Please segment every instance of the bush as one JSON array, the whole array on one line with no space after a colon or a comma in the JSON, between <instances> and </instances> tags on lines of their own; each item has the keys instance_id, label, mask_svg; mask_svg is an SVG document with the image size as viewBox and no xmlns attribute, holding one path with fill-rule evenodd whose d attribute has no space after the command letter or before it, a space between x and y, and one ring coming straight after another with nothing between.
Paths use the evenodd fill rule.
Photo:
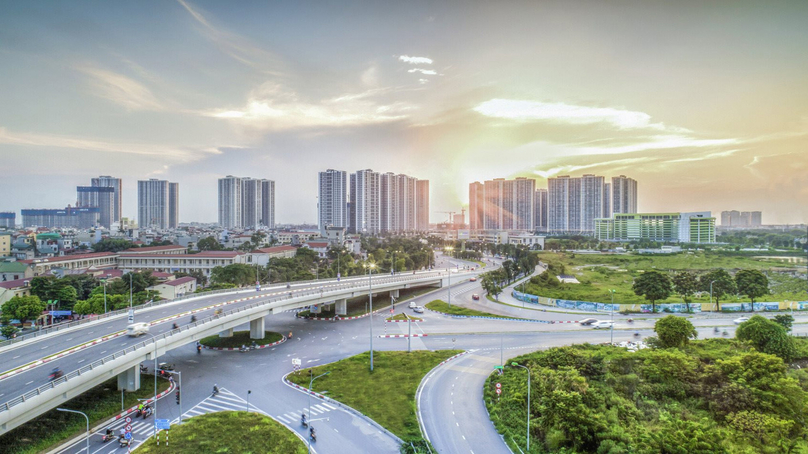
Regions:
<instances>
[{"instance_id":1,"label":"bush","mask_svg":"<svg viewBox=\"0 0 808 454\"><path fill-rule=\"evenodd\" d=\"M670 315L658 320L655 324L654 330L657 334L658 338L658 345L663 348L682 348L688 343L690 338L697 338L697 333L691 322L682 317Z\"/></svg>"},{"instance_id":2,"label":"bush","mask_svg":"<svg viewBox=\"0 0 808 454\"><path fill-rule=\"evenodd\" d=\"M742 341L750 342L758 351L775 355L788 362L794 359L796 355L796 349L792 340L783 326L762 316L757 315L745 322L741 323L736 331L736 338Z\"/></svg>"}]
</instances>

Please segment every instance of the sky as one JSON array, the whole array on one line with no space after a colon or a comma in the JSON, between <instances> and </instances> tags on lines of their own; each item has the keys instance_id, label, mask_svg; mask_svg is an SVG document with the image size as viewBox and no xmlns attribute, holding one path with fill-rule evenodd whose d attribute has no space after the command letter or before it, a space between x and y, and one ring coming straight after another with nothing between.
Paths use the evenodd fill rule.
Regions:
<instances>
[{"instance_id":1,"label":"sky","mask_svg":"<svg viewBox=\"0 0 808 454\"><path fill-rule=\"evenodd\" d=\"M232 175L275 180L277 223L316 223L317 172L325 169L392 171L431 181L431 222L439 222L468 203L468 183L496 178L531 177L543 188L548 177L592 173L608 177L624 174L638 180L640 212L761 210L764 224L808 223L808 1L541 1L294 1L230 2L199 0L115 2L103 1L1 2L0 27L0 212L29 208L61 208L76 201L75 188L102 174L123 178L123 215L136 218L137 179L160 178L180 183L180 222L217 221L217 178Z\"/></svg>"}]
</instances>

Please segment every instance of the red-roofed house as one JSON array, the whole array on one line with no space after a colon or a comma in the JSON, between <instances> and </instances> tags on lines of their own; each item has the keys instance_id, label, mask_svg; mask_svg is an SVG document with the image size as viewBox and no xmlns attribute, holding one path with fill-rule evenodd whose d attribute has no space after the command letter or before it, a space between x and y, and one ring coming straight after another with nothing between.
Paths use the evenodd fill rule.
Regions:
<instances>
[{"instance_id":1,"label":"red-roofed house","mask_svg":"<svg viewBox=\"0 0 808 454\"><path fill-rule=\"evenodd\" d=\"M190 276L186 276L164 282L147 288L149 290L154 290L159 292L162 298L171 299L175 299L181 296L195 292L197 288L197 283L196 278Z\"/></svg>"},{"instance_id":2,"label":"red-roofed house","mask_svg":"<svg viewBox=\"0 0 808 454\"><path fill-rule=\"evenodd\" d=\"M262 266L266 266L270 258L293 258L296 254L297 248L292 246L276 246L274 247L269 247L258 249L252 251L253 258L253 262Z\"/></svg>"},{"instance_id":3,"label":"red-roofed house","mask_svg":"<svg viewBox=\"0 0 808 454\"><path fill-rule=\"evenodd\" d=\"M113 268L117 265L118 254L109 252L80 254L64 256L43 258L38 258L19 261L26 264L33 269L34 276L41 276L49 273L51 269L57 268L69 271L73 270Z\"/></svg>"},{"instance_id":4,"label":"red-roofed house","mask_svg":"<svg viewBox=\"0 0 808 454\"><path fill-rule=\"evenodd\" d=\"M252 255L236 251L207 251L196 254L174 254L170 255L160 254L133 254L122 252L118 258L118 268L124 271L137 270L148 270L172 273L180 272L189 273L196 270L202 271L206 276L210 276L210 271L217 266L226 266L237 263L252 264Z\"/></svg>"},{"instance_id":5,"label":"red-roofed house","mask_svg":"<svg viewBox=\"0 0 808 454\"><path fill-rule=\"evenodd\" d=\"M30 296L30 285L31 277L26 279L22 279L0 282L0 306L15 296Z\"/></svg>"},{"instance_id":6,"label":"red-roofed house","mask_svg":"<svg viewBox=\"0 0 808 454\"><path fill-rule=\"evenodd\" d=\"M163 246L153 246L149 247L131 248L121 252L131 254L148 254L152 255L159 254L167 255L182 254L187 254L187 248L182 246L176 245L165 245Z\"/></svg>"},{"instance_id":7,"label":"red-roofed house","mask_svg":"<svg viewBox=\"0 0 808 454\"><path fill-rule=\"evenodd\" d=\"M302 246L313 250L318 253L319 258L326 258L330 243L327 241L308 241Z\"/></svg>"}]
</instances>

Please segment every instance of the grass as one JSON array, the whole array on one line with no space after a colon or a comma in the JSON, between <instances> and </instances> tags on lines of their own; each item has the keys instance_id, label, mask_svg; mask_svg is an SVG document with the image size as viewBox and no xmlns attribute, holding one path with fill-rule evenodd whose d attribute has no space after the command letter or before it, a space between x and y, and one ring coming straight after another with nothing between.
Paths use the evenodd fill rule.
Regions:
<instances>
[{"instance_id":1,"label":"grass","mask_svg":"<svg viewBox=\"0 0 808 454\"><path fill-rule=\"evenodd\" d=\"M532 294L550 298L607 303L611 302L610 289L616 290L613 302L623 304L649 304L644 298L635 294L632 289L633 279L644 271L654 269L661 271L677 271L690 270L698 273L714 268L771 270L771 264L751 257L733 256L706 253L680 254L652 257L641 255L580 255L543 252L538 257L545 263L563 264L567 273L576 277L581 284L562 284L556 287L539 286L532 283L526 284L526 292ZM778 291L778 286L774 285L775 292L756 301L783 301L805 299L808 295L804 292L793 292L791 287L784 287L784 291ZM722 298L721 303L749 302L748 297L729 295ZM692 303L710 303L709 293L705 292L694 297ZM673 295L665 300L656 301L658 304L671 303L683 303L679 295Z\"/></svg>"},{"instance_id":2,"label":"grass","mask_svg":"<svg viewBox=\"0 0 808 454\"><path fill-rule=\"evenodd\" d=\"M351 317L363 315L367 313L368 309L367 304L369 298L365 295L347 300L347 314L340 317ZM434 288L418 288L414 289L404 289L400 290L399 297L396 302L401 302L434 290ZM328 308L323 308L319 314L312 314L307 310L298 313L299 317L315 316L321 318L331 318L336 316L336 306L335 304ZM382 296L374 294L374 299L373 310L376 311L380 309L389 308L391 305L389 296ZM387 291L383 293L387 295Z\"/></svg>"},{"instance_id":3,"label":"grass","mask_svg":"<svg viewBox=\"0 0 808 454\"><path fill-rule=\"evenodd\" d=\"M86 423L84 418L78 415L57 411L53 409L0 436L0 453L31 454L45 451L69 438L86 431ZM64 403L61 407L77 410L87 413L91 427L121 412L121 392L117 390L117 378L113 378ZM154 397L153 375L141 375L141 387L138 391L124 394L124 408L130 408L137 404L139 398ZM166 380L158 377L158 393L167 389L170 383Z\"/></svg>"},{"instance_id":4,"label":"grass","mask_svg":"<svg viewBox=\"0 0 808 454\"><path fill-rule=\"evenodd\" d=\"M239 332L234 332L232 337L220 337L217 335L206 337L200 340L200 343L208 347L223 348L238 348L244 345L250 346L253 341L260 346L270 344L278 341L282 339L283 335L277 332L265 331L263 339L250 339L250 331L237 331Z\"/></svg>"},{"instance_id":5,"label":"grass","mask_svg":"<svg viewBox=\"0 0 808 454\"><path fill-rule=\"evenodd\" d=\"M405 441L420 440L421 436L416 415L415 396L419 384L425 375L442 361L462 351L456 350L442 350L438 351L414 351L410 353L393 351L374 351L374 372L369 371L369 353L360 354L334 363L305 370L298 374L289 375L289 380L302 386L309 388L310 370L314 377L327 372L331 373L314 381L314 389L319 392L327 391L329 397L355 408L395 434Z\"/></svg>"},{"instance_id":6,"label":"grass","mask_svg":"<svg viewBox=\"0 0 808 454\"><path fill-rule=\"evenodd\" d=\"M478 316L500 318L513 319L517 317L504 316L498 315L454 305L450 306L445 302L441 300L435 300L426 304L425 307L434 311L452 315L467 316Z\"/></svg>"},{"instance_id":7,"label":"grass","mask_svg":"<svg viewBox=\"0 0 808 454\"><path fill-rule=\"evenodd\" d=\"M418 317L410 316L404 313L400 313L386 319L387 320L406 320L423 321L423 319Z\"/></svg>"},{"instance_id":8,"label":"grass","mask_svg":"<svg viewBox=\"0 0 808 454\"><path fill-rule=\"evenodd\" d=\"M156 440L151 438L134 452L140 454L169 453L174 454L226 453L303 454L307 452L306 444L284 426L268 417L255 413L240 411L224 411L197 416L184 421L182 425L174 425L170 430L170 446L156 445Z\"/></svg>"}]
</instances>

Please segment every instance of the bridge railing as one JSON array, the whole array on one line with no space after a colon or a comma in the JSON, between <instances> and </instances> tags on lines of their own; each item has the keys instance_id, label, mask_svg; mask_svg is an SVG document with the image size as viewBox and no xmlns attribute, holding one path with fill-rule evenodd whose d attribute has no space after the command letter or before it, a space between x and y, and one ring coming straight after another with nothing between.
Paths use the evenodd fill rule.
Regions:
<instances>
[{"instance_id":1,"label":"bridge railing","mask_svg":"<svg viewBox=\"0 0 808 454\"><path fill-rule=\"evenodd\" d=\"M327 296L331 294L338 294L347 289L352 288L362 289L366 288L363 281L358 282L354 280L330 289L326 292L316 288L293 292L277 297L252 303L201 319L159 335L152 335L151 339L138 343L88 364L78 369L65 374L61 377L27 392L22 395L0 404L0 412L4 412L37 396L48 390L52 389L84 374L111 361L150 345L154 345L158 340L165 339L188 330L238 313L284 300L288 300L312 295ZM380 280L378 275L374 280L377 285L383 285L393 283L420 280L427 278L443 276L444 272L434 272L426 274L387 276ZM355 285L359 282L363 285Z\"/></svg>"}]
</instances>

